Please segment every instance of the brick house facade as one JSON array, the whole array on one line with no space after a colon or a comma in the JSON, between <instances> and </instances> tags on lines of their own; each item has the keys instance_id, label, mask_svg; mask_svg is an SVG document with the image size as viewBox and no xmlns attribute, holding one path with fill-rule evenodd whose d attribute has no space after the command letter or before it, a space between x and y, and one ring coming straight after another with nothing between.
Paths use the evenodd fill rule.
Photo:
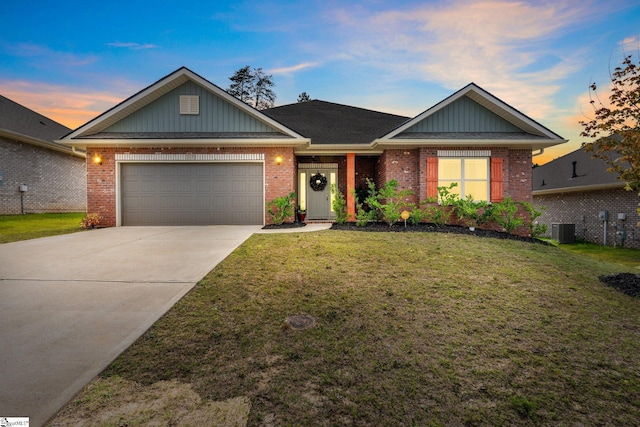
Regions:
<instances>
[{"instance_id":1,"label":"brick house facade","mask_svg":"<svg viewBox=\"0 0 640 427\"><path fill-rule=\"evenodd\" d=\"M71 130L6 98L0 96L0 214L82 212L86 210L86 194L87 190L85 156L82 152L74 152L71 148L53 142ZM20 191L22 185L26 185L26 191Z\"/></svg>"},{"instance_id":2,"label":"brick house facade","mask_svg":"<svg viewBox=\"0 0 640 427\"><path fill-rule=\"evenodd\" d=\"M638 228L639 217L637 211L640 200L636 192L624 190L624 183L618 180L616 175L607 171L608 166L604 161L592 158L582 148L544 165L533 169L533 198L535 207L545 208L538 222L547 225L549 238L551 237L553 224L573 224L575 229L575 238L583 241L612 246L616 245L640 249L640 228ZM599 216L600 212L607 212L607 220L603 221Z\"/></svg>"},{"instance_id":3,"label":"brick house facade","mask_svg":"<svg viewBox=\"0 0 640 427\"><path fill-rule=\"evenodd\" d=\"M446 176L443 158L461 162L461 185L482 189L480 199L498 201L507 196L519 201L531 201L531 151L565 142L561 137L472 83L414 118L400 116L316 100L259 111L230 96L224 91L186 68L181 68L150 86L66 136L60 143L87 150L88 211L100 213L106 226L164 223L269 223L268 204L274 198L295 192L297 205L307 210L307 218L330 220L333 216L330 189L334 183L346 197L349 214L353 217L356 207L351 193L371 179L379 186L390 180L397 180L401 189L410 189L414 194L407 202L417 202L434 195L434 189ZM197 175L220 176L224 164L230 167L224 173L235 176L216 188L216 178L202 179ZM255 175L256 164L262 173L260 179L244 179L243 175ZM246 212L260 214L241 218L232 212ZM215 218L207 212L224 209ZM190 172L179 165L195 165ZM251 191L256 185L262 188L258 194ZM166 215L157 215L158 211L167 209ZM144 221L145 215L158 219ZM178 209L183 202L188 209ZM182 110L188 104L193 110Z\"/></svg>"}]
</instances>

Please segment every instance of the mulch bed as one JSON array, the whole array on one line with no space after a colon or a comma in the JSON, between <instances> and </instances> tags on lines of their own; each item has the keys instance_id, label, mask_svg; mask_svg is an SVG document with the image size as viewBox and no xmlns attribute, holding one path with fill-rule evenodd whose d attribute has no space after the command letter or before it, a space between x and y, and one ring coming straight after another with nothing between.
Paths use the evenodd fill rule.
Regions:
<instances>
[{"instance_id":1,"label":"mulch bed","mask_svg":"<svg viewBox=\"0 0 640 427\"><path fill-rule=\"evenodd\" d=\"M277 225L273 224L269 224L262 227L262 229L283 229L298 228L306 226L306 223L296 222L292 223L285 223Z\"/></svg>"},{"instance_id":2,"label":"mulch bed","mask_svg":"<svg viewBox=\"0 0 640 427\"><path fill-rule=\"evenodd\" d=\"M397 223L391 226L383 222L373 222L363 226L358 226L354 223L336 224L332 225L331 229L338 230L368 232L435 232L461 234L482 237L488 237L500 239L506 239L548 245L548 243L539 239L529 237L525 237L494 230L489 230L476 228L475 231L470 231L468 227L451 225L435 226L437 225L429 223L411 224L407 223L405 228L404 223Z\"/></svg>"},{"instance_id":3,"label":"mulch bed","mask_svg":"<svg viewBox=\"0 0 640 427\"><path fill-rule=\"evenodd\" d=\"M640 275L631 273L618 273L599 277L600 281L611 287L632 297L640 297Z\"/></svg>"}]
</instances>

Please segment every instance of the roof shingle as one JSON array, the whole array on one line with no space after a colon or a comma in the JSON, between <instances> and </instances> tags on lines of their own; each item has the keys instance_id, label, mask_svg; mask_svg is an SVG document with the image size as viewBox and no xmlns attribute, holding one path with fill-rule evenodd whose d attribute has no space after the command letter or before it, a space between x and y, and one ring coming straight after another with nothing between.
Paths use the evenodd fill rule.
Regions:
<instances>
[{"instance_id":1,"label":"roof shingle","mask_svg":"<svg viewBox=\"0 0 640 427\"><path fill-rule=\"evenodd\" d=\"M368 144L407 121L408 117L401 116L318 100L291 104L261 111L266 115L298 133L311 139L311 144Z\"/></svg>"}]
</instances>

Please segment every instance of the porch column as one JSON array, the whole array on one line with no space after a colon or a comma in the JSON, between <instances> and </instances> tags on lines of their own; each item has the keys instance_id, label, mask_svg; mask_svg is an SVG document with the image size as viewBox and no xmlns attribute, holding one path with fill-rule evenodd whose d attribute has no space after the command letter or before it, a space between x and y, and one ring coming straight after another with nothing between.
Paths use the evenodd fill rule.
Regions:
<instances>
[{"instance_id":1,"label":"porch column","mask_svg":"<svg viewBox=\"0 0 640 427\"><path fill-rule=\"evenodd\" d=\"M355 220L355 201L353 193L355 189L355 153L346 153L346 182L347 186L346 187L347 215L348 219Z\"/></svg>"}]
</instances>

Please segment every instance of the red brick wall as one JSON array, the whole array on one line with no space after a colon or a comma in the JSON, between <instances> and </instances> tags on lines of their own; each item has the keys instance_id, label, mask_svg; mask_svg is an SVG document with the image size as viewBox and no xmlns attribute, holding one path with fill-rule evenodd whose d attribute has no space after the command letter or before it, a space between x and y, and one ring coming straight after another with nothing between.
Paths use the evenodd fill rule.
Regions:
<instances>
[{"instance_id":1,"label":"red brick wall","mask_svg":"<svg viewBox=\"0 0 640 427\"><path fill-rule=\"evenodd\" d=\"M87 212L101 214L103 218L101 224L105 226L116 226L116 172L115 153L143 154L156 153L187 153L200 154L204 153L219 154L231 153L235 154L248 153L260 153L265 155L265 222L269 223L270 219L266 211L266 206L270 200L296 191L296 162L292 147L225 148L204 147L181 148L92 148L87 151ZM93 164L94 154L99 154L102 159L102 165ZM281 165L276 164L275 159L277 155L283 156L283 161Z\"/></svg>"},{"instance_id":2,"label":"red brick wall","mask_svg":"<svg viewBox=\"0 0 640 427\"><path fill-rule=\"evenodd\" d=\"M415 149L389 149L384 152L378 163L378 173L376 184L380 188L387 182L395 179L398 183L398 190L408 189L415 193L407 198L408 203L415 203L419 200L420 184L420 175L418 162L419 160L419 150Z\"/></svg>"}]
</instances>

